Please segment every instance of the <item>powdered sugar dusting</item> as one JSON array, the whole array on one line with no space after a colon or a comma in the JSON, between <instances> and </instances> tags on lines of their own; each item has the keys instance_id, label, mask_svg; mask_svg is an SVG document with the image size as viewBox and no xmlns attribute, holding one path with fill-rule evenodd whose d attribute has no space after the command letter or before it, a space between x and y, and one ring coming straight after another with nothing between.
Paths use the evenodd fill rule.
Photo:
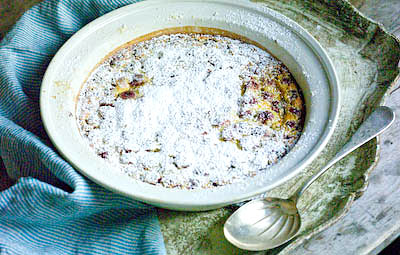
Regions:
<instances>
[{"instance_id":1,"label":"powdered sugar dusting","mask_svg":"<svg viewBox=\"0 0 400 255\"><path fill-rule=\"evenodd\" d=\"M242 181L275 163L293 147L301 132L304 113L301 93L284 65L265 51L251 44L226 37L212 35L190 34L173 34L160 36L122 49L102 63L91 75L83 87L79 98L77 110L78 122L82 134L96 153L112 166L139 180L153 184L168 187L191 188L209 188L235 182Z\"/></svg>"}]
</instances>

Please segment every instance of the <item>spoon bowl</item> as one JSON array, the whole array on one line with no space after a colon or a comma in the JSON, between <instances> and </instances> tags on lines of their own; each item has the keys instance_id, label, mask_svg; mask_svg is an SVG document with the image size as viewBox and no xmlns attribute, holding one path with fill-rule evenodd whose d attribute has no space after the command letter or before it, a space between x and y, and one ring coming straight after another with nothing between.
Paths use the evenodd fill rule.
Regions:
<instances>
[{"instance_id":1,"label":"spoon bowl","mask_svg":"<svg viewBox=\"0 0 400 255\"><path fill-rule=\"evenodd\" d=\"M237 210L229 217L224 226L224 234L227 240L236 246L243 249L256 251L270 249L279 246L295 237L299 231L301 226L301 219L296 206L298 199L309 186L332 166L341 159L368 141L380 134L392 124L395 118L394 112L389 107L381 106L376 109L361 125L351 138L327 165L316 173L301 187L297 190L293 196L288 199L270 198L256 199L246 204Z\"/></svg>"},{"instance_id":2,"label":"spoon bowl","mask_svg":"<svg viewBox=\"0 0 400 255\"><path fill-rule=\"evenodd\" d=\"M278 246L293 238L301 227L301 219L297 209L295 201L289 199L267 198L265 199L257 199L250 202L241 207L240 210L237 210L234 217L230 217L225 224L224 233L227 239L237 247L256 251L270 249ZM268 243L264 241L268 239Z\"/></svg>"}]
</instances>

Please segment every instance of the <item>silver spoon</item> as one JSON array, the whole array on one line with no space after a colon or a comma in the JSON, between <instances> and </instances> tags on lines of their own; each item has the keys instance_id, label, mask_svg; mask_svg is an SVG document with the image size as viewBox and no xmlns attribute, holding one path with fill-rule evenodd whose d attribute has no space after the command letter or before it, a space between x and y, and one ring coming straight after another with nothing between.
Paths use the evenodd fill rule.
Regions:
<instances>
[{"instance_id":1,"label":"silver spoon","mask_svg":"<svg viewBox=\"0 0 400 255\"><path fill-rule=\"evenodd\" d=\"M311 184L334 164L354 150L381 133L385 130L393 123L395 116L393 111L389 107L382 106L377 108L359 128L347 143L326 166L319 171L294 194L289 199L269 198L256 199L247 203L236 211L229 217L224 226L224 232L226 239L236 246L243 249L256 251L270 249L278 246L286 242L295 237L299 230L301 225L301 219L296 206L298 199Z\"/></svg>"}]
</instances>

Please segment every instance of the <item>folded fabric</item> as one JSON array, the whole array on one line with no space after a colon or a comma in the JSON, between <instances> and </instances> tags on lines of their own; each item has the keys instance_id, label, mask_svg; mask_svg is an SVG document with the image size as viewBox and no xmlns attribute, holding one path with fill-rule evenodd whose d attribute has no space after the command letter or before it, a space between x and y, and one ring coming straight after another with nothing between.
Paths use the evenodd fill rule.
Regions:
<instances>
[{"instance_id":1,"label":"folded fabric","mask_svg":"<svg viewBox=\"0 0 400 255\"><path fill-rule=\"evenodd\" d=\"M45 133L40 117L39 94L42 77L51 59L63 43L79 29L92 20L112 10L136 2L127 0L90 0L48 0L28 10L0 43L0 156L3 163L0 171L7 171L8 176L17 181L14 185L0 192L0 254L165 254L165 250L156 211L153 207L144 204L111 192L99 186L82 176L57 154Z\"/></svg>"}]
</instances>

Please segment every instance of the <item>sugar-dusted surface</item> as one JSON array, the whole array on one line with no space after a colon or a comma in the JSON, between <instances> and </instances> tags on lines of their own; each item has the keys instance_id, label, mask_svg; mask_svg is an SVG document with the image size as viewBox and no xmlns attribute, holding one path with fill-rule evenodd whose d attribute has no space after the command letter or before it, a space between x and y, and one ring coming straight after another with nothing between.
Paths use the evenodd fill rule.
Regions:
<instances>
[{"instance_id":1,"label":"sugar-dusted surface","mask_svg":"<svg viewBox=\"0 0 400 255\"><path fill-rule=\"evenodd\" d=\"M226 37L196 34L172 34L153 38L120 50L102 63L91 75L81 91L77 109L78 122L82 133L96 153L106 161L132 177L149 183L168 187L191 188L209 188L239 181L255 175L277 161L291 149L300 135L304 111L302 97L293 79L285 66L265 51L251 44Z\"/></svg>"}]
</instances>

